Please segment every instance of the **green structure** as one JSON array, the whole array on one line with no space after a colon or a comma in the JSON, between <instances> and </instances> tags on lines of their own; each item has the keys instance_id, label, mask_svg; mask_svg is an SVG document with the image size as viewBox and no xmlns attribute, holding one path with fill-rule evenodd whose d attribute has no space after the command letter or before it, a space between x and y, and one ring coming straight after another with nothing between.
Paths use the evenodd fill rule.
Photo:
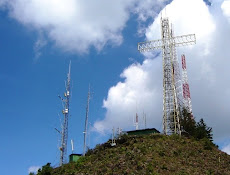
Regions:
<instances>
[{"instance_id":1,"label":"green structure","mask_svg":"<svg viewBox=\"0 0 230 175\"><path fill-rule=\"evenodd\" d=\"M82 155L80 154L72 154L70 155L69 156L69 162L77 162L78 160Z\"/></svg>"},{"instance_id":2,"label":"green structure","mask_svg":"<svg viewBox=\"0 0 230 175\"><path fill-rule=\"evenodd\" d=\"M159 131L154 128L150 128L146 129L138 130L127 131L126 133L129 135L143 135L157 133L161 133Z\"/></svg>"}]
</instances>

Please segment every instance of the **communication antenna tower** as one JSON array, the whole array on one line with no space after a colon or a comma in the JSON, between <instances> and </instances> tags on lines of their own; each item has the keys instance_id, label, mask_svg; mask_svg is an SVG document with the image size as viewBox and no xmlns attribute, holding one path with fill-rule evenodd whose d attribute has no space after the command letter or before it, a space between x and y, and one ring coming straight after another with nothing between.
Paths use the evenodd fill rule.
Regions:
<instances>
[{"instance_id":1,"label":"communication antenna tower","mask_svg":"<svg viewBox=\"0 0 230 175\"><path fill-rule=\"evenodd\" d=\"M163 133L166 134L173 134L173 133L181 135L181 132L179 118L180 112L178 98L179 100L179 95L177 89L179 90L181 87L177 83L177 79L176 72L178 71L178 67L174 61L178 62L176 54L176 50L175 47L180 46L184 46L197 43L196 42L195 34L184 35L180 36L174 36L173 31L170 27L168 18L161 18L161 39L157 40L142 42L138 43L138 49L140 52L151 51L157 49L162 49L163 65Z\"/></svg>"},{"instance_id":2,"label":"communication antenna tower","mask_svg":"<svg viewBox=\"0 0 230 175\"><path fill-rule=\"evenodd\" d=\"M70 91L70 76L71 66L71 62L70 60L69 67L69 71L67 75L66 90L64 94L64 98L62 98L59 96L64 103L64 110L63 108L62 112L64 116L64 120L62 125L61 138L60 156L60 166L61 166L65 163L67 159L66 160L67 153L67 149L68 131L68 127L69 109Z\"/></svg>"},{"instance_id":3,"label":"communication antenna tower","mask_svg":"<svg viewBox=\"0 0 230 175\"><path fill-rule=\"evenodd\" d=\"M86 152L86 146L87 132L88 124L88 120L89 106L91 93L90 90L90 86L89 84L89 88L87 100L86 112L85 125L85 129L83 133L84 133L84 143L83 152L83 156L85 156Z\"/></svg>"},{"instance_id":4,"label":"communication antenna tower","mask_svg":"<svg viewBox=\"0 0 230 175\"><path fill-rule=\"evenodd\" d=\"M138 114L136 112L136 115L134 125L136 128L137 131L139 128L138 118Z\"/></svg>"},{"instance_id":5,"label":"communication antenna tower","mask_svg":"<svg viewBox=\"0 0 230 175\"><path fill-rule=\"evenodd\" d=\"M187 72L186 63L186 59L184 53L182 56L181 54L182 64L182 75L183 91L183 96L184 106L191 115L192 119L193 118L192 109L191 99L189 86Z\"/></svg>"},{"instance_id":6,"label":"communication antenna tower","mask_svg":"<svg viewBox=\"0 0 230 175\"><path fill-rule=\"evenodd\" d=\"M173 76L174 78L176 99L178 107L179 112L181 112L183 105L182 88L182 84L180 70L179 62L177 56L176 47L173 47L172 50L173 54L172 52L173 60ZM171 34L173 35L171 35L173 38L174 34L173 25L171 23Z\"/></svg>"}]
</instances>

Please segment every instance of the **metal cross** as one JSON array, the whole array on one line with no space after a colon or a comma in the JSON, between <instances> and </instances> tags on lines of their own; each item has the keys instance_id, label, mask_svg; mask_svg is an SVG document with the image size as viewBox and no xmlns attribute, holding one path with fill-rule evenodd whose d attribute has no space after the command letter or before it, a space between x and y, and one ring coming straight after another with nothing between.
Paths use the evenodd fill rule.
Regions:
<instances>
[{"instance_id":1,"label":"metal cross","mask_svg":"<svg viewBox=\"0 0 230 175\"><path fill-rule=\"evenodd\" d=\"M161 18L161 33L162 39L143 42L138 43L138 51L142 52L151 51L157 49L162 49L163 65L163 130L164 134L174 133L177 134L181 134L180 123L179 119L180 111L181 110L179 106L180 101L181 83L180 70L179 72L178 60L176 54L176 47L181 46L185 46L197 43L196 40L195 34L183 35L174 37L173 31L170 27L168 18Z\"/></svg>"}]
</instances>

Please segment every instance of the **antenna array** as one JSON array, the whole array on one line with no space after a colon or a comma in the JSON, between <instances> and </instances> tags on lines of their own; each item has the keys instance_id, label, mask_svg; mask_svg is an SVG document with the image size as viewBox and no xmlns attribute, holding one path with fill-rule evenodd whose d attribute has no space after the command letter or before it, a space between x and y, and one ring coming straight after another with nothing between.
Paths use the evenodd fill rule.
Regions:
<instances>
[{"instance_id":1,"label":"antenna array","mask_svg":"<svg viewBox=\"0 0 230 175\"><path fill-rule=\"evenodd\" d=\"M183 89L183 93L184 107L191 115L192 119L193 118L192 109L191 99L189 86L187 73L186 60L185 55L183 55L181 56L182 62L182 77Z\"/></svg>"},{"instance_id":2,"label":"antenna array","mask_svg":"<svg viewBox=\"0 0 230 175\"><path fill-rule=\"evenodd\" d=\"M71 62L70 60L69 67L69 71L67 75L66 90L66 92L64 94L64 98L61 98L61 99L64 103L64 110L63 108L62 112L64 116L64 120L62 126L61 137L60 157L60 166L62 166L65 162L66 164L67 156L67 149L68 131L68 127L69 109L70 91L70 74L71 66Z\"/></svg>"}]
</instances>

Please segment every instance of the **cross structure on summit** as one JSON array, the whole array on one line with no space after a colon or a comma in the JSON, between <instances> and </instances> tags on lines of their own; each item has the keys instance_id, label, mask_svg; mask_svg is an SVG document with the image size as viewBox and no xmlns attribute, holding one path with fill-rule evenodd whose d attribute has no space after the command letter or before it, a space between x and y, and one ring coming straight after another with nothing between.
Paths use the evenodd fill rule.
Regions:
<instances>
[{"instance_id":1,"label":"cross structure on summit","mask_svg":"<svg viewBox=\"0 0 230 175\"><path fill-rule=\"evenodd\" d=\"M151 51L157 49L162 49L163 67L163 134L177 134L181 135L181 131L179 118L181 111L181 107L183 102L182 97L182 89L180 72L178 59L176 53L176 47L181 46L185 46L197 43L196 40L195 34L191 34L179 36L174 36L172 28L169 24L169 18L161 18L161 39L157 40L142 42L138 43L138 51L142 52Z\"/></svg>"}]
</instances>

